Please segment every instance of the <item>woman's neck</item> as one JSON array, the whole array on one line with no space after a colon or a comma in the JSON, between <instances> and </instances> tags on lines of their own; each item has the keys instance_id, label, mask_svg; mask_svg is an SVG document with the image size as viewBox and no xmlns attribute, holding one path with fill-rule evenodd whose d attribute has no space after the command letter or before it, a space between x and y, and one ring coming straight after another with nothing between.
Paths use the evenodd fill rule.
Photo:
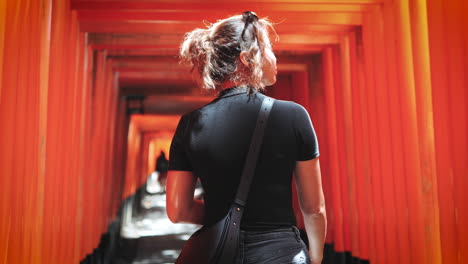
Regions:
<instances>
[{"instance_id":1,"label":"woman's neck","mask_svg":"<svg viewBox=\"0 0 468 264\"><path fill-rule=\"evenodd\" d=\"M241 83L230 81L229 80L224 82L221 85L222 89L230 88L233 87L242 85Z\"/></svg>"}]
</instances>

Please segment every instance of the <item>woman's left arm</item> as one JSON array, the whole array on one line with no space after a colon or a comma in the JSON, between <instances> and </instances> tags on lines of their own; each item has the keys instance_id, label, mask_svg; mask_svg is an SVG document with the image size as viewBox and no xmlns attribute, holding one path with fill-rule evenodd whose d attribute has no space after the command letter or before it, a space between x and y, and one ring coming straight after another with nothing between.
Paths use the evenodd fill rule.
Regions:
<instances>
[{"instance_id":1,"label":"woman's left arm","mask_svg":"<svg viewBox=\"0 0 468 264\"><path fill-rule=\"evenodd\" d=\"M168 172L166 186L166 202L167 214L170 220L174 223L181 223L179 222L199 224L202 225L204 220L204 205L203 201L194 199L194 194L197 178L189 171L180 171L170 170Z\"/></svg>"}]
</instances>

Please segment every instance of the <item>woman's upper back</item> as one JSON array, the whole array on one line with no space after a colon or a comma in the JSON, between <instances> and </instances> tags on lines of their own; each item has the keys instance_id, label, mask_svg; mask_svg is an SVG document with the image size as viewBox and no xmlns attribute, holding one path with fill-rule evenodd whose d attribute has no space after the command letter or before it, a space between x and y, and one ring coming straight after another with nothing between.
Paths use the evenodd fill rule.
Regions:
<instances>
[{"instance_id":1,"label":"woman's upper back","mask_svg":"<svg viewBox=\"0 0 468 264\"><path fill-rule=\"evenodd\" d=\"M251 95L246 95L246 89L242 88L236 89L230 88L225 90L223 94L208 105L186 114L181 118L171 145L169 170L193 171L194 175L200 178L205 191L205 214L206 224L214 223L225 215L235 195L240 179L260 107L265 95L258 93ZM276 100L271 111L265 132L262 146L242 222L243 229L263 229L296 224L292 208L291 179L296 161L316 158L319 154L317 141L314 130L307 111L301 105L288 101Z\"/></svg>"}]
</instances>

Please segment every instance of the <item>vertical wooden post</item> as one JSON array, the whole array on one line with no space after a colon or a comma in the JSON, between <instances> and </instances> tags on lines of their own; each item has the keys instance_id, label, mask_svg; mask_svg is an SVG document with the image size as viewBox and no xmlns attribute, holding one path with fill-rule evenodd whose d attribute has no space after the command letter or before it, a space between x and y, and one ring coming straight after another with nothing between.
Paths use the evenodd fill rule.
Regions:
<instances>
[{"instance_id":1,"label":"vertical wooden post","mask_svg":"<svg viewBox=\"0 0 468 264\"><path fill-rule=\"evenodd\" d=\"M446 58L446 53L449 48L449 44L446 39L446 34L444 14L443 0L429 0L427 4L430 51L431 77L434 126L435 140L436 166L440 220L440 233L442 257L443 263L458 263L458 250L456 218L454 192L455 194L454 177L452 164L453 158L453 139L451 135L450 112L450 95L447 77L448 79L449 62Z\"/></svg>"},{"instance_id":2,"label":"vertical wooden post","mask_svg":"<svg viewBox=\"0 0 468 264\"><path fill-rule=\"evenodd\" d=\"M397 244L399 253L398 263L412 263L411 256L411 252L409 238L409 224L407 199L409 199L405 188L406 182L406 178L404 164L404 157L402 153L403 143L403 138L405 135L400 116L400 101L397 89L400 85L398 74L399 62L396 55L397 51L394 43L397 41L397 34L395 29L394 2L383 5L384 33L381 37L384 45L381 52L385 54L386 69L387 75L389 115L391 142L392 162L393 175L392 176L395 187L395 218L396 222L395 231L398 242Z\"/></svg>"},{"instance_id":3,"label":"vertical wooden post","mask_svg":"<svg viewBox=\"0 0 468 264\"><path fill-rule=\"evenodd\" d=\"M333 76L334 72L333 47L328 47L324 49L323 56L324 78L324 95L326 103L325 105L327 114L326 118L326 122L328 134L328 140L323 144L328 144L330 164L329 171L329 176L333 200L328 202L332 204L332 211L327 213L334 221L329 224L333 225L333 236L335 251L344 252L343 229L343 218L342 205L339 174L340 173L340 169L338 165L338 152L336 116L335 95L335 81Z\"/></svg>"},{"instance_id":4,"label":"vertical wooden post","mask_svg":"<svg viewBox=\"0 0 468 264\"><path fill-rule=\"evenodd\" d=\"M50 52L50 48L52 12L52 0L45 0L40 8L41 14L40 60L39 93L38 142L38 175L36 187L36 203L37 212L34 227L34 231L37 237L42 241L43 237L44 205L45 182L46 174L47 144L47 127L49 80ZM32 260L41 261L43 258L42 243L32 242Z\"/></svg>"},{"instance_id":5,"label":"vertical wooden post","mask_svg":"<svg viewBox=\"0 0 468 264\"><path fill-rule=\"evenodd\" d=\"M408 2L401 0L397 0L395 8L395 14L397 18L396 28L397 46L397 57L399 62L398 75L401 81L398 91L401 103L400 108L401 112L400 116L402 124L405 130L403 141L402 153L404 157L406 176L406 189L408 196L408 205L410 225L409 234L410 244L412 255L412 262L423 263L428 263L428 254L427 250L428 246L426 238L426 228L431 228L427 224L424 209L424 198L422 185L420 148L419 139L415 87L413 55L411 33L411 26Z\"/></svg>"},{"instance_id":6,"label":"vertical wooden post","mask_svg":"<svg viewBox=\"0 0 468 264\"><path fill-rule=\"evenodd\" d=\"M380 156L380 140L381 140L379 128L377 125L378 119L376 108L376 89L378 89L376 80L377 70L373 61L376 55L376 48L373 39L376 32L375 22L371 13L367 13L364 20L363 31L364 64L365 68L365 85L366 89L364 97L364 103L366 107L367 117L367 142L369 149L369 158L367 168L369 175L370 187L368 191L371 196L371 204L372 210L370 211L371 217L371 240L374 244L374 251L371 250L370 261L378 263L386 263L385 254L388 242L385 238L385 230L383 224L385 220L384 213L382 191L381 165Z\"/></svg>"},{"instance_id":7,"label":"vertical wooden post","mask_svg":"<svg viewBox=\"0 0 468 264\"><path fill-rule=\"evenodd\" d=\"M373 28L374 35L372 35L373 47L374 52L372 58L375 69L375 83L373 91L375 103L375 109L377 116L375 125L379 128L379 156L380 170L376 176L381 178L381 191L383 214L383 228L386 241L385 245L387 253L384 260L388 263L401 263L401 258L407 258L400 255L398 244L398 233L394 231L397 227L396 199L398 186L395 185L394 160L397 154L392 152L392 145L395 140L390 127L390 116L392 105L388 102L389 94L394 90L389 86L388 75L388 64L386 60L385 51L388 47L388 44L384 42L384 35L387 33L384 31L383 10L379 7L375 7L372 12Z\"/></svg>"},{"instance_id":8,"label":"vertical wooden post","mask_svg":"<svg viewBox=\"0 0 468 264\"><path fill-rule=\"evenodd\" d=\"M7 1L1 1L0 4L0 84L2 84L3 75L4 55L3 57L4 49L5 33L6 27ZM3 85L0 85L0 101L1 103L2 93L2 89Z\"/></svg>"},{"instance_id":9,"label":"vertical wooden post","mask_svg":"<svg viewBox=\"0 0 468 264\"><path fill-rule=\"evenodd\" d=\"M352 77L352 84L353 90L352 94L353 100L353 110L356 114L354 118L355 143L355 156L359 157L359 162L356 163L356 191L358 203L359 233L359 258L367 260L371 259L372 252L375 252L375 243L373 237L375 225L372 225L373 216L371 184L371 174L369 168L370 156L369 158L368 128L369 124L368 120L367 99L367 88L365 78L365 65L363 43L362 28L358 28L352 35L350 42L350 46Z\"/></svg>"},{"instance_id":10,"label":"vertical wooden post","mask_svg":"<svg viewBox=\"0 0 468 264\"><path fill-rule=\"evenodd\" d=\"M467 24L467 14L462 12L467 10L465 1L455 0L451 1L443 1L444 30L442 34L446 43L444 50L434 51L443 53L446 59L447 77L444 89L449 93L448 97L448 101L450 135L452 148L452 163L450 172L453 176L455 208L455 221L457 229L458 246L457 259L458 263L464 263L468 262L468 227L465 225L468 220L468 210L466 186L468 186L468 126L468 111L467 104L468 94L467 87L468 83L466 74L468 65L466 61L467 53L466 35L468 30L463 26Z\"/></svg>"},{"instance_id":11,"label":"vertical wooden post","mask_svg":"<svg viewBox=\"0 0 468 264\"><path fill-rule=\"evenodd\" d=\"M12 18L11 13L17 11L13 8L19 3L11 3L7 6L6 2L2 0L1 6L2 18L2 40L1 44L3 48L2 55L0 63L2 68L2 72L0 72L2 83L0 83L1 88L0 105L0 119L2 123L2 134L0 137L0 168L0 175L12 175L14 129L7 129L9 127L14 128L14 101L11 99L16 98L16 89L6 89L13 86L12 74L18 63L12 55L15 53L12 48L17 40L17 37L13 34L17 29L17 24ZM9 239L11 232L12 221L11 208L11 177L0 177L0 187L2 190L0 193L0 216L2 220L0 223L0 234L2 238L0 241L0 259L1 263L7 263L10 250L11 252ZM7 68L2 66L9 63Z\"/></svg>"},{"instance_id":12,"label":"vertical wooden post","mask_svg":"<svg viewBox=\"0 0 468 264\"><path fill-rule=\"evenodd\" d=\"M357 113L353 112L352 91L352 87L351 50L351 33L348 34L341 37L340 46L340 60L342 83L341 89L337 90L336 93L341 99L342 103L342 112L343 138L342 153L344 154L343 167L343 180L342 185L343 195L346 196L348 211L346 224L349 234L349 244L346 250L355 254L359 253L359 239L356 195L356 163L359 161L355 154L355 136L353 127L354 125L354 118Z\"/></svg>"},{"instance_id":13,"label":"vertical wooden post","mask_svg":"<svg viewBox=\"0 0 468 264\"><path fill-rule=\"evenodd\" d=\"M333 96L335 111L336 116L334 116L336 128L336 153L337 157L336 161L339 173L338 172L339 183L337 186L339 189L341 202L342 226L343 248L340 252L351 252L351 239L349 214L351 210L350 207L348 193L348 178L346 174L346 158L344 149L345 143L344 118L343 99L342 95L344 82L343 74L343 65L341 50L341 45L338 44L333 47L333 58L334 98Z\"/></svg>"},{"instance_id":14,"label":"vertical wooden post","mask_svg":"<svg viewBox=\"0 0 468 264\"><path fill-rule=\"evenodd\" d=\"M7 179L9 177L0 177L0 186L3 186L0 196L0 219L3 219L0 222L0 237L5 238L0 240L0 263L4 263L3 259L7 252L7 239L8 235L7 230L9 223L8 224L7 207L8 207L7 200L7 189L3 189L4 188L8 188ZM4 86L3 79L3 65L5 64L6 60L4 56L5 42L7 19L6 20L7 12L7 1L1 1L0 4L0 111L3 111L5 110L3 106L2 90ZM4 167L3 167L6 156L5 150L0 150L0 175L6 175ZM4 143L4 137L7 135L2 135L0 138L0 143ZM0 112L0 119L3 123L3 116Z\"/></svg>"},{"instance_id":15,"label":"vertical wooden post","mask_svg":"<svg viewBox=\"0 0 468 264\"><path fill-rule=\"evenodd\" d=\"M422 191L423 199L422 209L424 213L425 243L428 263L441 263L440 240L440 225L439 216L437 186L437 180L435 156L435 146L431 82L429 45L426 0L410 0L411 29L415 87L417 123L420 155L421 163L421 180L420 187Z\"/></svg>"}]
</instances>

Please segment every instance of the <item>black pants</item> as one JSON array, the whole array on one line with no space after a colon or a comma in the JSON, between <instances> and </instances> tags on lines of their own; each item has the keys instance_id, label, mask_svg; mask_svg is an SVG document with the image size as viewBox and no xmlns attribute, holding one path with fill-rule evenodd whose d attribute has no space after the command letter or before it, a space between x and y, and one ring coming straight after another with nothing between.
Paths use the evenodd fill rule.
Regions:
<instances>
[{"instance_id":1,"label":"black pants","mask_svg":"<svg viewBox=\"0 0 468 264\"><path fill-rule=\"evenodd\" d=\"M288 264L310 264L310 259L306 245L300 238L299 230L295 227L288 228L274 229L266 231L240 231L240 237L239 250L235 264L260 264L264 263L273 264Z\"/></svg>"}]
</instances>

